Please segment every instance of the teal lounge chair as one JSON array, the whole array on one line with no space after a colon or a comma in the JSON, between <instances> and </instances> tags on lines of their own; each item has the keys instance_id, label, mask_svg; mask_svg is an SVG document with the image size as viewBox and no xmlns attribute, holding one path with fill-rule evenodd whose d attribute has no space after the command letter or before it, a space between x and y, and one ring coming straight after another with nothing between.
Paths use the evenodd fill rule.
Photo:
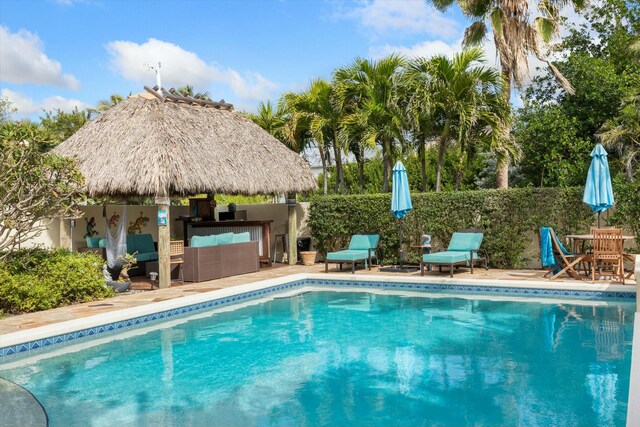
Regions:
<instances>
[{"instance_id":1,"label":"teal lounge chair","mask_svg":"<svg viewBox=\"0 0 640 427\"><path fill-rule=\"evenodd\" d=\"M424 275L424 269L425 265L437 265L442 272L442 266L449 266L450 270L450 277L453 277L454 268L462 265L470 267L472 274L475 262L482 261L484 264L484 268L488 270L488 257L486 251L479 248L483 239L483 231L475 229L463 230L453 233L447 250L431 254L425 254L420 265L421 275Z\"/></svg>"},{"instance_id":2,"label":"teal lounge chair","mask_svg":"<svg viewBox=\"0 0 640 427\"><path fill-rule=\"evenodd\" d=\"M325 272L328 272L328 263L337 263L342 270L342 263L351 263L352 271L352 275L355 271L355 264L358 262L363 262L366 268L371 269L372 258L377 258L375 251L376 251L380 238L379 234L357 234L352 236L348 249L335 252L329 252L325 258Z\"/></svg>"}]
</instances>

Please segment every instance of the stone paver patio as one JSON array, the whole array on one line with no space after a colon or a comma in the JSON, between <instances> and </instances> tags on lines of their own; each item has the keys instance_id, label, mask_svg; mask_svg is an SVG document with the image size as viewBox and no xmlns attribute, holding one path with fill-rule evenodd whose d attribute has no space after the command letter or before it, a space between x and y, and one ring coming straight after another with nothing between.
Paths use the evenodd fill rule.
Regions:
<instances>
[{"instance_id":1,"label":"stone paver patio","mask_svg":"<svg viewBox=\"0 0 640 427\"><path fill-rule=\"evenodd\" d=\"M156 289L150 290L151 284L147 281L142 281L134 284L133 288L139 290L147 290L143 292L122 294L112 298L39 312L13 316L0 320L0 335L18 331L75 319L121 309L145 305L150 303L179 298L196 293L207 292L223 288L301 273L319 273L324 272L324 264L317 264L313 266L304 266L300 265L292 266L277 264L270 268L263 268L259 272L200 283L174 284L172 288L162 290ZM456 279L519 280L539 281L543 280L544 270L504 270L494 269L486 270L477 268L472 276L467 269L461 269L455 275ZM381 272L375 267L370 270L357 270L356 275L398 276L397 274ZM436 272L426 272L424 276L449 277L447 272L440 273ZM576 283L576 281L566 277L550 283L564 282ZM626 285L631 286L635 285L634 279L626 279ZM420 272L402 275L401 277L419 276ZM331 272L339 272L338 268L330 268L329 277ZM616 283L599 280L598 284ZM347 269L343 273L350 273Z\"/></svg>"}]
</instances>

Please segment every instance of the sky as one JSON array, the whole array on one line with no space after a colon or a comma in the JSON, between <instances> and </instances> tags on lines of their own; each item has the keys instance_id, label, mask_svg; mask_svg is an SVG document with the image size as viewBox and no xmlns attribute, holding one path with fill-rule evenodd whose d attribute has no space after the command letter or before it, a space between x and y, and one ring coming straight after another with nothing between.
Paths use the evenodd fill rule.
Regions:
<instances>
[{"instance_id":1,"label":"sky","mask_svg":"<svg viewBox=\"0 0 640 427\"><path fill-rule=\"evenodd\" d=\"M18 111L14 116L36 118L45 110L83 108L91 107L112 95L144 92L143 85L155 86L155 71L149 68L160 66L163 88L191 85L199 92L207 91L212 99L232 102L237 110L255 111L260 101L277 100L282 92L302 90L316 77L330 79L334 69L351 63L356 57L379 58L393 52L410 56L450 55L459 49L467 20L456 7L444 13L438 12L424 0L364 0L360 1L282 0L153 1L117 0L1 0L0 5L0 96L10 99ZM487 46L489 63L496 64L495 51L488 41Z\"/></svg>"}]
</instances>

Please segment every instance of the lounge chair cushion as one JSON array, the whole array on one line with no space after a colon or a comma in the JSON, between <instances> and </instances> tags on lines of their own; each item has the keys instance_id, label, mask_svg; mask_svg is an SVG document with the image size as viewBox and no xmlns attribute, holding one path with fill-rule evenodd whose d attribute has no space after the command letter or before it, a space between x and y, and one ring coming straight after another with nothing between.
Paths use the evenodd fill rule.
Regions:
<instances>
[{"instance_id":1,"label":"lounge chair cushion","mask_svg":"<svg viewBox=\"0 0 640 427\"><path fill-rule=\"evenodd\" d=\"M352 261L363 260L368 259L369 253L368 249L364 250L355 250L349 249L340 251L327 253L326 259L336 261Z\"/></svg>"},{"instance_id":2,"label":"lounge chair cushion","mask_svg":"<svg viewBox=\"0 0 640 427\"><path fill-rule=\"evenodd\" d=\"M250 233L248 232L242 232L244 233L239 233L233 234L232 241L232 243L243 243L250 242Z\"/></svg>"},{"instance_id":3,"label":"lounge chair cushion","mask_svg":"<svg viewBox=\"0 0 640 427\"><path fill-rule=\"evenodd\" d=\"M380 235L378 234L366 234L368 235L364 235L369 239L370 246L368 246L372 249L376 249L378 245L380 239Z\"/></svg>"},{"instance_id":4,"label":"lounge chair cushion","mask_svg":"<svg viewBox=\"0 0 640 427\"><path fill-rule=\"evenodd\" d=\"M210 235L208 236L194 236L191 238L191 242L190 246L193 247L203 247L216 246L217 244L217 236L215 235Z\"/></svg>"},{"instance_id":5,"label":"lounge chair cushion","mask_svg":"<svg viewBox=\"0 0 640 427\"><path fill-rule=\"evenodd\" d=\"M452 236L447 251L464 251L477 250L479 249L483 239L483 234L479 233L455 232Z\"/></svg>"},{"instance_id":6,"label":"lounge chair cushion","mask_svg":"<svg viewBox=\"0 0 640 427\"><path fill-rule=\"evenodd\" d=\"M431 254L427 254L423 255L423 262L427 263L438 264L448 264L457 263L468 262L470 258L470 252L458 251L444 251ZM477 260L478 256L475 252L473 258Z\"/></svg>"},{"instance_id":7,"label":"lounge chair cushion","mask_svg":"<svg viewBox=\"0 0 640 427\"><path fill-rule=\"evenodd\" d=\"M107 242L106 238L100 238L98 242L98 248L106 248L107 244Z\"/></svg>"},{"instance_id":8,"label":"lounge chair cushion","mask_svg":"<svg viewBox=\"0 0 640 427\"><path fill-rule=\"evenodd\" d=\"M367 250L371 247L369 238L365 235L360 235L356 234L351 237L351 239L348 250Z\"/></svg>"},{"instance_id":9,"label":"lounge chair cushion","mask_svg":"<svg viewBox=\"0 0 640 427\"><path fill-rule=\"evenodd\" d=\"M144 262L158 260L158 252L153 252L137 253L132 255L136 258L137 262Z\"/></svg>"}]
</instances>

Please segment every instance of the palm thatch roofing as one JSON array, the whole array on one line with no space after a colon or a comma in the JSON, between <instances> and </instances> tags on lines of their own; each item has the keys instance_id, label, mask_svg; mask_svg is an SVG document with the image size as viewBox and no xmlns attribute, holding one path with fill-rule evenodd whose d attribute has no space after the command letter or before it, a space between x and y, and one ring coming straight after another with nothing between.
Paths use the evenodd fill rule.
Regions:
<instances>
[{"instance_id":1,"label":"palm thatch roofing","mask_svg":"<svg viewBox=\"0 0 640 427\"><path fill-rule=\"evenodd\" d=\"M77 166L85 178L85 189L90 196L160 196L196 194L208 192L232 194L277 194L287 192L302 192L316 189L316 184L307 162L246 117L232 110L232 105L216 103L216 108L143 94L131 97L119 103L86 124L72 136L55 148L54 152L62 156L75 158Z\"/></svg>"}]
</instances>

